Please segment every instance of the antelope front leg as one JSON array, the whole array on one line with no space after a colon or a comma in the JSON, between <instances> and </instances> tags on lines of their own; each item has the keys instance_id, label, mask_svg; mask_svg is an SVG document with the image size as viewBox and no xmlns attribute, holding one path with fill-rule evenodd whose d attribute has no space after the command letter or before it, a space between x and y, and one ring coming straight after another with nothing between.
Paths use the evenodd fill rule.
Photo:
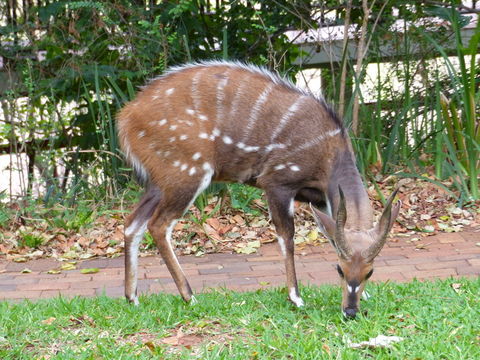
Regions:
<instances>
[{"instance_id":1,"label":"antelope front leg","mask_svg":"<svg viewBox=\"0 0 480 360\"><path fill-rule=\"evenodd\" d=\"M294 195L289 191L267 191L267 198L271 215L278 237L278 241L283 255L285 259L288 292L290 301L298 307L302 307L304 303L299 293L294 261L294 226L293 215L294 211L293 202Z\"/></svg>"}]
</instances>

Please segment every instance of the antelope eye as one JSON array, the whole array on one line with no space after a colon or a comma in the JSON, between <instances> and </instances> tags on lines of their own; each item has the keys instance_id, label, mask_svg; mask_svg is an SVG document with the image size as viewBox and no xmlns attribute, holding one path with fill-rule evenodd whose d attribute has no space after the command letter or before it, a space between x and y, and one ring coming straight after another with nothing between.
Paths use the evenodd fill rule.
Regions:
<instances>
[{"instance_id":1,"label":"antelope eye","mask_svg":"<svg viewBox=\"0 0 480 360\"><path fill-rule=\"evenodd\" d=\"M373 269L371 269L368 274L367 274L365 279L367 280L371 277L373 273Z\"/></svg>"},{"instance_id":2,"label":"antelope eye","mask_svg":"<svg viewBox=\"0 0 480 360\"><path fill-rule=\"evenodd\" d=\"M336 268L338 273L342 279L343 277L344 279L344 274L340 266L337 264Z\"/></svg>"}]
</instances>

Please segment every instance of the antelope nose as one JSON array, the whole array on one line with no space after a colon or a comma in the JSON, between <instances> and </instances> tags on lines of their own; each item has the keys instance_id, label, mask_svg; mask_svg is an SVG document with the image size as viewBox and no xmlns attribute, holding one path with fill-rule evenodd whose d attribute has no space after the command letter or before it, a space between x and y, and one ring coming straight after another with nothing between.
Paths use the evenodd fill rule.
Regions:
<instances>
[{"instance_id":1,"label":"antelope nose","mask_svg":"<svg viewBox=\"0 0 480 360\"><path fill-rule=\"evenodd\" d=\"M346 308L345 310L344 308L344 313L345 317L352 319L356 317L357 309L353 308Z\"/></svg>"}]
</instances>

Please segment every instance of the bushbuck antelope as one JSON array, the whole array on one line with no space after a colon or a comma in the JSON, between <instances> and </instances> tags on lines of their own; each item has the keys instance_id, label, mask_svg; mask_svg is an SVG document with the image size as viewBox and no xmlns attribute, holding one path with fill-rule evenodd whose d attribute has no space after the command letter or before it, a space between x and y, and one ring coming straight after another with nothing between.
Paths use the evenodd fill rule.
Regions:
<instances>
[{"instance_id":1,"label":"bushbuck antelope","mask_svg":"<svg viewBox=\"0 0 480 360\"><path fill-rule=\"evenodd\" d=\"M400 208L399 202L392 207L393 195L389 200L377 226L373 227L373 212L356 165L348 135L341 122L324 100L296 87L288 81L264 69L239 63L221 62L206 62L174 68L150 83L140 92L135 100L127 104L118 115L118 131L122 149L138 175L149 185L146 192L133 212L126 220L125 240L126 260L125 293L128 301L138 304L137 291L137 261L139 244L147 227L153 237L184 301L192 301L192 291L171 246L171 234L177 220L191 205L196 197L213 181L233 181L257 186L265 191L272 220L277 232L279 245L285 259L286 277L290 300L298 307L305 305L298 290L294 261L294 200L312 203L315 218L321 230L337 251L339 259L338 269L343 285L343 313L353 318L359 309L359 299L366 281L372 273L372 263L385 243L389 231ZM326 208L329 215L318 210L314 207Z\"/></svg>"}]
</instances>

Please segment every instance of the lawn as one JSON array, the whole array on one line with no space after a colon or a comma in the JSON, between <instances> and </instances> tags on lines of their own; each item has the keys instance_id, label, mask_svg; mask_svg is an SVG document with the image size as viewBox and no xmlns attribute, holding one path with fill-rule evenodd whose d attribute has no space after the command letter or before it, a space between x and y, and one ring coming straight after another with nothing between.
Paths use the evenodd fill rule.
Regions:
<instances>
[{"instance_id":1,"label":"lawn","mask_svg":"<svg viewBox=\"0 0 480 360\"><path fill-rule=\"evenodd\" d=\"M14 304L0 301L0 359L148 359L152 358L171 359L351 359L365 358L390 359L480 359L480 308L479 303L480 283L478 279L451 279L433 282L413 282L405 284L385 283L369 284L368 289L372 297L361 305L367 314L354 320L344 320L339 308L340 288L330 286L303 286L302 290L307 306L298 310L286 300L287 295L284 288L246 293L217 290L197 295L198 303L194 305L184 304L178 296L160 294L141 297L141 304L138 308L127 304L124 300L105 297L64 299L59 298ZM404 339L388 348L349 348L348 344L366 341L379 335L398 336Z\"/></svg>"}]
</instances>

